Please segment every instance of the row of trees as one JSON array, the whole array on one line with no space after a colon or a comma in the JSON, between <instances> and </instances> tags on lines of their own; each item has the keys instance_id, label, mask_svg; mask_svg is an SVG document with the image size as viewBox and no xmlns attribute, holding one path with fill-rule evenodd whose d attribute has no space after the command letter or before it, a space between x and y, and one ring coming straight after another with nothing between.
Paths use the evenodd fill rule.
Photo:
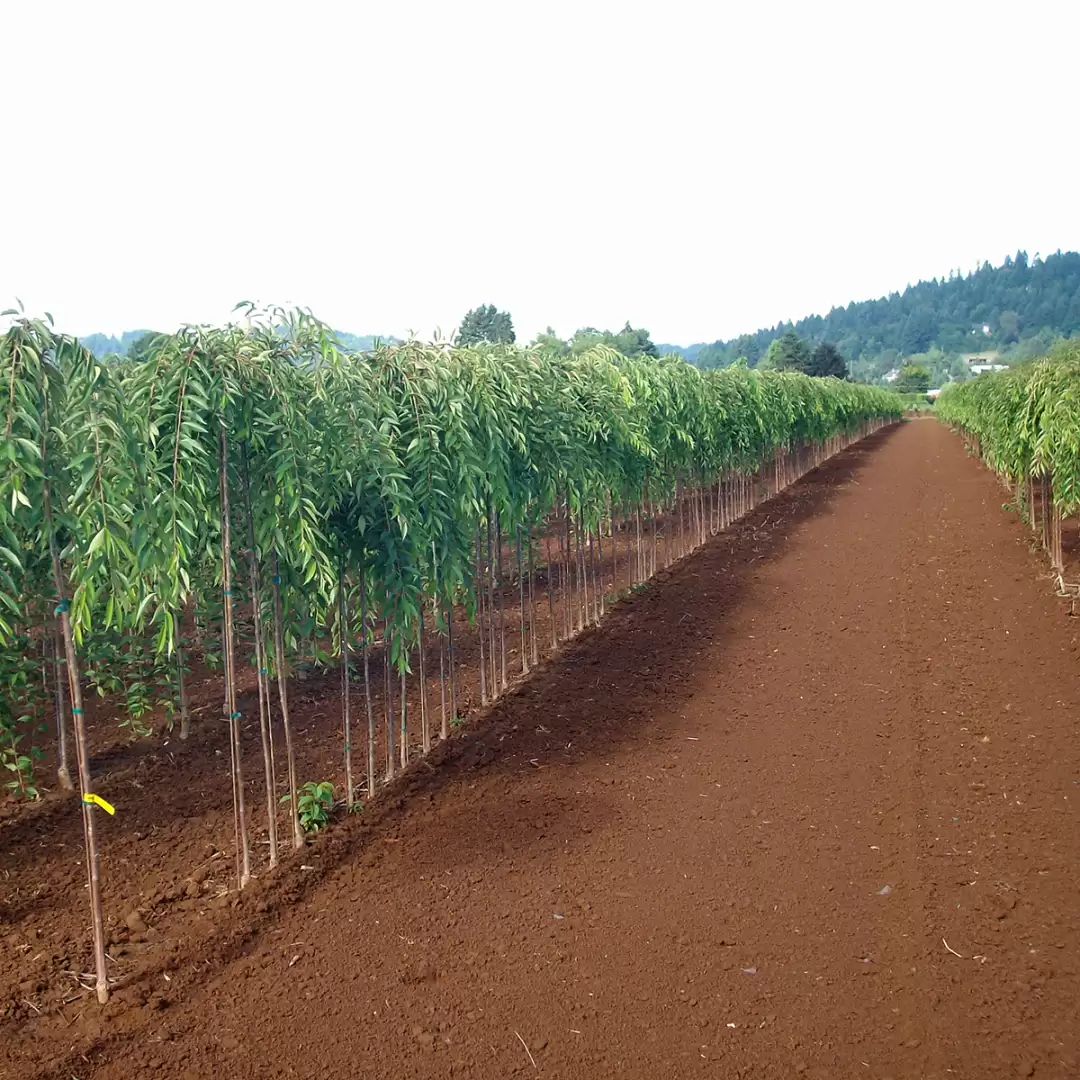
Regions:
<instances>
[{"instance_id":1,"label":"row of trees","mask_svg":"<svg viewBox=\"0 0 1080 1080\"><path fill-rule=\"evenodd\" d=\"M242 888L253 871L237 673L246 665L256 676L269 864L279 860L277 790L282 748L274 746L274 713L283 734L289 841L303 844L290 708L290 672L298 657L320 653L341 666L343 787L349 806L409 760L405 693L398 718L386 698L383 763L378 761L369 658L378 640L387 684L435 662L425 651L436 640L442 684L441 735L446 736L455 715L454 609L479 625L484 700L508 686L505 634L505 557L516 561L523 617L540 562L583 602L568 634L603 605L595 567L614 534L634 538L633 581L657 568L642 522L675 508L685 534L703 538L726 522L745 493L744 479L769 464L779 484L821 453L899 414L898 401L885 391L793 373L700 372L675 358L625 357L603 344L570 356L501 344L454 348L409 342L358 355L344 351L328 329L305 312L245 310L239 324L191 327L155 339L143 356L100 362L79 342L19 313L0 340L0 376L7 391L0 461L0 651L4 764L21 778L33 763L19 750L28 692L42 657L53 651L61 779L70 771L65 747L70 730L84 815L99 997L107 994L93 795L83 704L88 660L121 641L117 663L152 664L168 678L183 738L191 732L184 681L185 656L195 638L220 645L224 718L229 723L237 876ZM362 678L367 706L358 752L348 689L351 678ZM435 708L421 701L422 750L431 746Z\"/></svg>"},{"instance_id":2,"label":"row of trees","mask_svg":"<svg viewBox=\"0 0 1080 1080\"><path fill-rule=\"evenodd\" d=\"M1080 343L1077 339L1058 346L1048 357L1001 372L983 374L968 382L946 388L936 404L937 415L961 431L982 458L1015 493L1015 504L1042 539L1062 589L1064 568L1062 544L1062 521L1080 510Z\"/></svg>"}]
</instances>

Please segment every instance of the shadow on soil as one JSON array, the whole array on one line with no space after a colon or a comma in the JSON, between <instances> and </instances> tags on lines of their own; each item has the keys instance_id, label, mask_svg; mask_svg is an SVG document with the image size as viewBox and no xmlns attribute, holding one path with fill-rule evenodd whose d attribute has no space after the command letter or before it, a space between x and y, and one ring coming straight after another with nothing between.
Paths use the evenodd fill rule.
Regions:
<instances>
[{"instance_id":1,"label":"shadow on soil","mask_svg":"<svg viewBox=\"0 0 1080 1080\"><path fill-rule=\"evenodd\" d=\"M388 795L396 810L408 810L401 823L412 843L408 862L419 872L436 873L470 864L501 871L506 860L525 855L537 839L571 845L586 832L602 828L616 797L567 800L545 790L544 771L579 768L625 749L641 739L664 739L668 733L655 722L676 711L698 689L701 652L721 643L730 625L729 615L752 584L762 562L776 557L800 524L830 509L876 448L895 431L896 427L879 431L812 472L685 559L658 574L649 587L620 602L599 627L583 633L491 709L485 718L434 751L427 766L412 769ZM416 830L409 826L410 815L416 815Z\"/></svg>"}]
</instances>

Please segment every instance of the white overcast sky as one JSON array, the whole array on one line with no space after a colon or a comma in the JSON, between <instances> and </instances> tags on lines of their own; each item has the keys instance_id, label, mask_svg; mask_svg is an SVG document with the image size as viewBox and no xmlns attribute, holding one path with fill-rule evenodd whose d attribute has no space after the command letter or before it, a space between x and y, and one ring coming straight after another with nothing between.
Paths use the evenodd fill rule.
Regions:
<instances>
[{"instance_id":1,"label":"white overcast sky","mask_svg":"<svg viewBox=\"0 0 1080 1080\"><path fill-rule=\"evenodd\" d=\"M0 186L0 308L19 296L31 312L52 311L60 328L78 334L226 319L236 300L301 303L339 328L359 333L450 332L466 309L488 301L510 310L522 340L549 324L565 335L582 326L645 325L659 342L709 341L872 296L1025 248L1031 254L1079 247L1080 88L1074 71L1080 4L1072 2L764 2L589 0L289 3L5 0L0 11L0 94L5 118Z\"/></svg>"}]
</instances>

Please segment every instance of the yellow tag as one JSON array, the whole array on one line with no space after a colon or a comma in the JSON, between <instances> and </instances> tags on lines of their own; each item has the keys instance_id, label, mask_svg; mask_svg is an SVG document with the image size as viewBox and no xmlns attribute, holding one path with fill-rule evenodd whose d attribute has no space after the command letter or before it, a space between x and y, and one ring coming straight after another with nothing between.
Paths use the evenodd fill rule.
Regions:
<instances>
[{"instance_id":1,"label":"yellow tag","mask_svg":"<svg viewBox=\"0 0 1080 1080\"><path fill-rule=\"evenodd\" d=\"M89 793L83 795L83 802L89 804L97 805L104 810L110 815L115 815L115 808L108 802L97 794Z\"/></svg>"}]
</instances>

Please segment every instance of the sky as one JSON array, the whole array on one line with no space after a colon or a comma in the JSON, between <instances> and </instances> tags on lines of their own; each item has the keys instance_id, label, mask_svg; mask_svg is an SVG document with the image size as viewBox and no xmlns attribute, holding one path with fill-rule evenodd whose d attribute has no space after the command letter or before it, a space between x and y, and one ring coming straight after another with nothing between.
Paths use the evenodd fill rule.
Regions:
<instances>
[{"instance_id":1,"label":"sky","mask_svg":"<svg viewBox=\"0 0 1080 1080\"><path fill-rule=\"evenodd\" d=\"M337 328L357 333L450 335L468 308L490 302L510 311L521 341L544 328L647 326L656 341L682 344L726 338L1006 256L1080 248L1074 47L1080 33L1080 4L952 0L735 4L724 0L481 2L227 0L137 3L36 0L5 5L0 90L5 112L0 197L0 309L19 297L30 313L52 312L59 330L79 334L226 321L238 300L303 305Z\"/></svg>"}]
</instances>

